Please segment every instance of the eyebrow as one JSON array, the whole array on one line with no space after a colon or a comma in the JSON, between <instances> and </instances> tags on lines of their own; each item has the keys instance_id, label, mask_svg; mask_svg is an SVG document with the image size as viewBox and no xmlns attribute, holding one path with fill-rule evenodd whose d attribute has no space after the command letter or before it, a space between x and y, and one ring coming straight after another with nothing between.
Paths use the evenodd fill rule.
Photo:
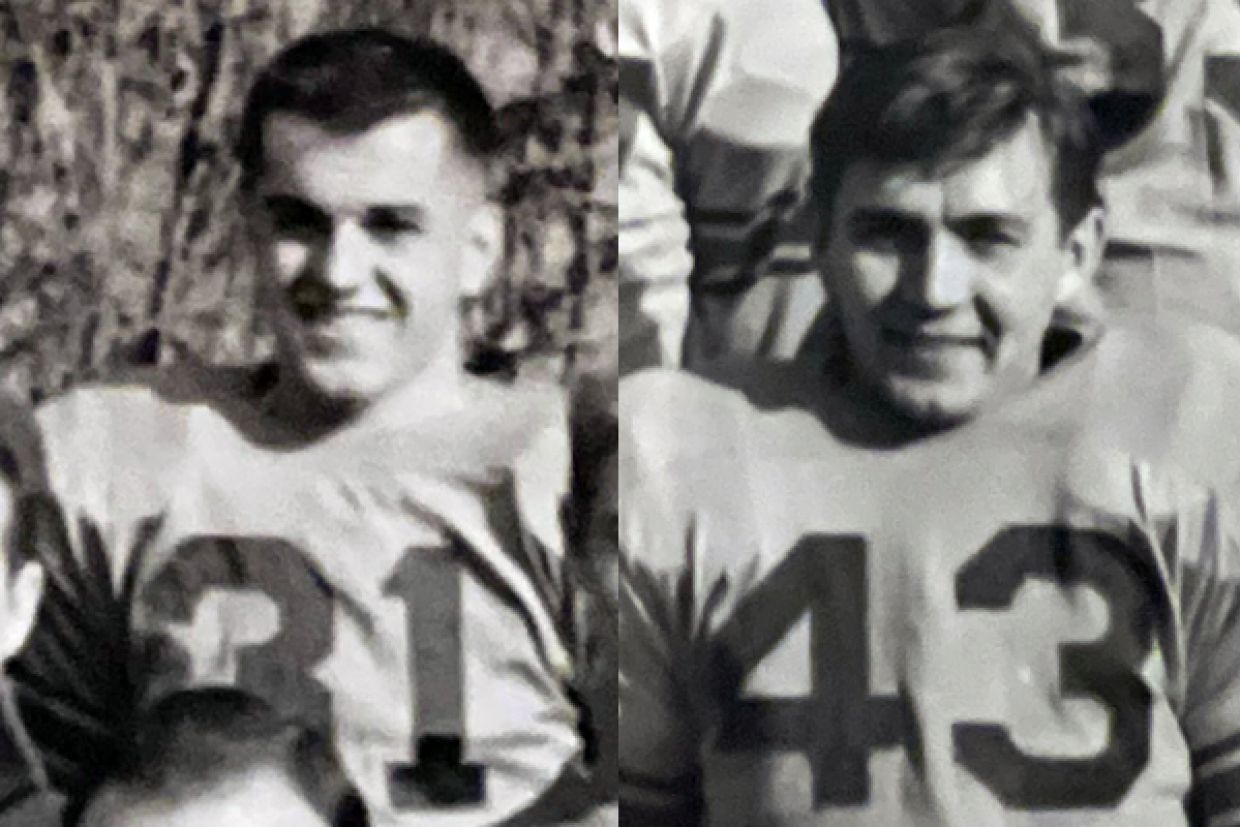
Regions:
<instances>
[{"instance_id":1,"label":"eyebrow","mask_svg":"<svg viewBox=\"0 0 1240 827\"><path fill-rule=\"evenodd\" d=\"M425 220L428 212L425 206L420 203L407 202L405 203L368 205L364 213L364 219L372 219L376 217L394 215L402 218L415 220L420 223Z\"/></svg>"},{"instance_id":2,"label":"eyebrow","mask_svg":"<svg viewBox=\"0 0 1240 827\"><path fill-rule=\"evenodd\" d=\"M1024 217L1013 213L980 211L973 213L966 213L948 217L946 223L953 228L964 227L981 228L998 227L1023 233L1029 231L1031 222ZM850 225L865 225L886 223L903 224L925 224L925 219L920 215L886 207L860 207L848 215L847 220Z\"/></svg>"},{"instance_id":3,"label":"eyebrow","mask_svg":"<svg viewBox=\"0 0 1240 827\"><path fill-rule=\"evenodd\" d=\"M948 225L957 230L1001 230L1026 235L1030 230L1030 222L1021 216L1005 213L984 213L967 214L957 217L953 217L948 220Z\"/></svg>"},{"instance_id":4,"label":"eyebrow","mask_svg":"<svg viewBox=\"0 0 1240 827\"><path fill-rule=\"evenodd\" d=\"M859 207L848 215L849 222L863 223L894 222L919 222L922 218L912 213L907 213L893 208L881 207Z\"/></svg>"},{"instance_id":5,"label":"eyebrow","mask_svg":"<svg viewBox=\"0 0 1240 827\"><path fill-rule=\"evenodd\" d=\"M263 197L264 207L271 212L299 214L314 218L329 218L328 212L318 205L298 196L277 193ZM413 202L404 203L385 203L366 205L362 213L363 220L372 220L379 217L395 216L420 222L424 221L429 211L422 203Z\"/></svg>"},{"instance_id":6,"label":"eyebrow","mask_svg":"<svg viewBox=\"0 0 1240 827\"><path fill-rule=\"evenodd\" d=\"M278 194L265 196L262 200L265 209L273 213L300 215L307 218L326 218L328 214L317 205L297 196Z\"/></svg>"}]
</instances>

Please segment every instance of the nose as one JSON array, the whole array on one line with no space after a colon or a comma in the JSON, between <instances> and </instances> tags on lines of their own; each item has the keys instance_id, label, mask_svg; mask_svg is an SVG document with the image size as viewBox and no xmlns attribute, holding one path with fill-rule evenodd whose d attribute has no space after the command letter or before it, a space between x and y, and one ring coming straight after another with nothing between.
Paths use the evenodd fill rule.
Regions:
<instances>
[{"instance_id":1,"label":"nose","mask_svg":"<svg viewBox=\"0 0 1240 827\"><path fill-rule=\"evenodd\" d=\"M920 255L909 261L901 278L902 293L906 300L931 310L947 310L966 302L969 298L973 281L973 262L968 252L961 243L949 234L931 233Z\"/></svg>"},{"instance_id":2,"label":"nose","mask_svg":"<svg viewBox=\"0 0 1240 827\"><path fill-rule=\"evenodd\" d=\"M373 263L368 260L368 249L364 230L352 221L345 220L340 222L334 227L324 253L319 273L321 281L341 294L351 292L360 286Z\"/></svg>"}]
</instances>

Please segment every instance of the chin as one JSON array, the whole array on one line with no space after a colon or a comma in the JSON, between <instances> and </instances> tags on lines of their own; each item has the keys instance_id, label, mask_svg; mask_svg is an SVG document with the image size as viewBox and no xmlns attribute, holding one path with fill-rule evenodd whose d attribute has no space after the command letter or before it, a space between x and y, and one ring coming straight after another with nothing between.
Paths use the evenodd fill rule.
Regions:
<instances>
[{"instance_id":1,"label":"chin","mask_svg":"<svg viewBox=\"0 0 1240 827\"><path fill-rule=\"evenodd\" d=\"M881 394L893 411L919 428L926 431L939 431L958 426L972 419L978 412L979 406L975 395L953 388L943 387L941 383L929 383L912 380L899 380L883 384Z\"/></svg>"},{"instance_id":2,"label":"chin","mask_svg":"<svg viewBox=\"0 0 1240 827\"><path fill-rule=\"evenodd\" d=\"M311 360L301 364L299 371L308 390L330 404L352 407L363 407L375 401L387 391L389 383L386 377L364 369L351 363L322 363Z\"/></svg>"}]
</instances>

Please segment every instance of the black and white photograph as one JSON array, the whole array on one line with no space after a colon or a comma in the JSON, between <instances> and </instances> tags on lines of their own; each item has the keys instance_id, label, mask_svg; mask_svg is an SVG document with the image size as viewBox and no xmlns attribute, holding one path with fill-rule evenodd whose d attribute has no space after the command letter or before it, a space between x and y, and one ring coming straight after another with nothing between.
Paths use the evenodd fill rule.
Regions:
<instances>
[{"instance_id":1,"label":"black and white photograph","mask_svg":"<svg viewBox=\"0 0 1240 827\"><path fill-rule=\"evenodd\" d=\"M1240 826L1240 0L0 0L0 707L0 827L1194 827Z\"/></svg>"},{"instance_id":2,"label":"black and white photograph","mask_svg":"<svg viewBox=\"0 0 1240 827\"><path fill-rule=\"evenodd\" d=\"M613 5L603 0L0 0L0 378L4 385L2 518L8 565L0 598L5 679L0 697L0 823L8 827L471 827L485 825L617 825L615 605L603 578L616 567L614 512L593 499L614 496L616 385L618 69Z\"/></svg>"},{"instance_id":3,"label":"black and white photograph","mask_svg":"<svg viewBox=\"0 0 1240 827\"><path fill-rule=\"evenodd\" d=\"M620 151L619 798L623 823L655 827L1222 825L1240 824L1240 243L1240 5L1233 0L701 0L619 0Z\"/></svg>"}]
</instances>

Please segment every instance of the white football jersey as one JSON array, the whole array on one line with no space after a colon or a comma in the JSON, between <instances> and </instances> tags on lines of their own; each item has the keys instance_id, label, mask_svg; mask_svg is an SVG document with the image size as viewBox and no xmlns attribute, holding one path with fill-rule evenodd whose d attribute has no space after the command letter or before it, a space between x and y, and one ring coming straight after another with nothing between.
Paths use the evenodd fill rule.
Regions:
<instances>
[{"instance_id":1,"label":"white football jersey","mask_svg":"<svg viewBox=\"0 0 1240 827\"><path fill-rule=\"evenodd\" d=\"M138 384L77 389L39 410L53 491L70 529L62 543L45 537L40 549L50 573L49 607L18 670L26 718L61 783L72 785L96 771L91 757L121 710L191 685L236 685L330 731L379 825L492 825L505 820L580 774L579 712L567 691L572 677L559 517L567 479L567 436L559 391L470 381L465 405L444 407L431 400L410 428L345 429L305 446L277 441L246 375L208 373L161 386Z\"/></svg>"},{"instance_id":2,"label":"white football jersey","mask_svg":"<svg viewBox=\"0 0 1240 827\"><path fill-rule=\"evenodd\" d=\"M1240 352L1222 332L1177 332L1116 329L1054 367L1029 394L978 420L931 438L908 441L820 365L744 365L721 384L661 371L632 378L622 392L621 536L625 554L621 595L621 805L625 817L726 827L817 827L821 825L1109 825L1225 825L1240 817L1240 582L1240 526L1234 519L1235 482L1240 476L1240 439L1231 426L1240 397Z\"/></svg>"}]
</instances>

